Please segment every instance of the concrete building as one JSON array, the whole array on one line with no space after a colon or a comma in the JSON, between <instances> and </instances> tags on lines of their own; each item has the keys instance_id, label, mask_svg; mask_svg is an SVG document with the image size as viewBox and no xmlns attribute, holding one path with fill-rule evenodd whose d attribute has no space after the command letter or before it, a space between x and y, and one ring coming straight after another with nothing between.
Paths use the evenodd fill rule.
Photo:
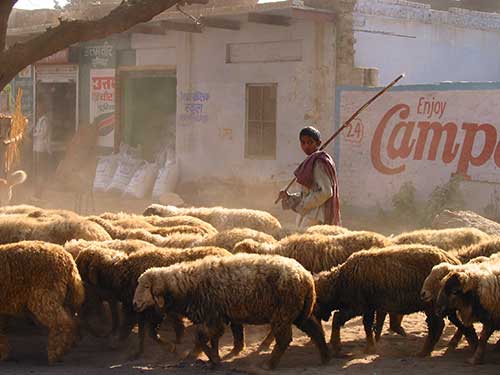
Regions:
<instances>
[{"instance_id":1,"label":"concrete building","mask_svg":"<svg viewBox=\"0 0 500 375\"><path fill-rule=\"evenodd\" d=\"M445 11L431 9L430 5L398 0L358 0L354 11L355 53L355 66L378 67L380 83L388 82L403 71L407 73L405 84L417 84L450 81L456 82L461 81L477 82L500 81L500 54L497 47L500 42L500 14L480 12L466 9L454 8Z\"/></svg>"}]
</instances>

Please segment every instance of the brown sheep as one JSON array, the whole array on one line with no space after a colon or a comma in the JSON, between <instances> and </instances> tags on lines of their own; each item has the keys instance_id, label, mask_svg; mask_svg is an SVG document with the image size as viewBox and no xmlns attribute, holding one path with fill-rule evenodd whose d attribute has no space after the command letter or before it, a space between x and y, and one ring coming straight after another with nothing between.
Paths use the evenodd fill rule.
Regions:
<instances>
[{"instance_id":1,"label":"brown sheep","mask_svg":"<svg viewBox=\"0 0 500 375\"><path fill-rule=\"evenodd\" d=\"M397 314L408 314L420 311L426 312L429 332L426 342L420 355L429 355L432 351L441 334L444 327L444 321L434 314L433 306L423 302L420 297L422 285L434 266L443 262L448 262L452 264L460 264L458 259L438 248L424 245L396 245L377 251L363 251L355 253L343 264L316 276L317 302L315 313L318 318L329 320L332 310L340 310L334 313L331 344L335 353L340 353L340 329L348 321L356 316L362 315L367 341L367 351L372 353L375 349L375 343L373 337L373 323L375 311L379 310Z\"/></svg>"},{"instance_id":2,"label":"brown sheep","mask_svg":"<svg viewBox=\"0 0 500 375\"><path fill-rule=\"evenodd\" d=\"M441 263L441 264L434 266L424 282L421 291L421 299L426 303L431 304L435 304L441 287L441 280L446 277L446 275L455 270L460 270L468 265L457 264ZM465 326L462 321L458 319L456 312L452 310L445 312L449 319L458 329L450 341L448 345L449 350L455 349L458 345L464 333L470 346L474 348L477 346L477 336L473 326ZM489 262L489 257L485 259Z\"/></svg>"},{"instance_id":3,"label":"brown sheep","mask_svg":"<svg viewBox=\"0 0 500 375\"><path fill-rule=\"evenodd\" d=\"M182 251L171 249L154 249L140 250L129 255L104 247L100 247L99 243L94 243L92 247L81 250L76 260L77 265L88 292L99 296L98 302L104 300L109 302L111 308L113 325L111 330L113 342L117 339L118 325L118 316L117 303L121 301L125 318L125 323L121 332L120 339L126 338L135 324L139 322L139 346L135 355L141 354L143 350L144 336L144 323L147 321L155 326L162 320L152 310L138 316L133 312L132 301L138 278L143 272L152 267L167 266L180 262L199 259L209 255L216 256L227 256L232 254L225 250L211 247L187 249ZM182 321L178 318L173 320L179 340L183 330ZM157 337L155 328L153 338L160 341Z\"/></svg>"},{"instance_id":4,"label":"brown sheep","mask_svg":"<svg viewBox=\"0 0 500 375\"><path fill-rule=\"evenodd\" d=\"M143 229L125 229L114 226L106 220L96 217L89 218L103 227L110 235L114 239L126 240L133 239L141 240L150 243L159 247L172 248L186 248L191 246L196 241L203 237L198 234L175 233L167 237L153 234Z\"/></svg>"},{"instance_id":5,"label":"brown sheep","mask_svg":"<svg viewBox=\"0 0 500 375\"><path fill-rule=\"evenodd\" d=\"M153 204L144 211L144 216L149 216L154 215L166 217L177 216L189 216L196 217L211 224L219 231L237 228L248 228L269 234L274 236L280 232L281 228L280 222L273 216L269 213L263 211L244 209L231 209L219 207L205 208L180 208L173 206L165 206Z\"/></svg>"},{"instance_id":6,"label":"brown sheep","mask_svg":"<svg viewBox=\"0 0 500 375\"><path fill-rule=\"evenodd\" d=\"M215 246L223 248L232 252L236 244L246 239L251 239L259 243L274 244L278 242L271 235L246 228L237 228L224 231L218 233L201 239L195 242L192 246Z\"/></svg>"},{"instance_id":7,"label":"brown sheep","mask_svg":"<svg viewBox=\"0 0 500 375\"><path fill-rule=\"evenodd\" d=\"M281 240L278 244L268 243L258 243L252 240L245 240L237 244L234 248L233 253L250 253L280 255L297 260L301 265L309 271L314 274L328 270L343 263L355 252L372 248L382 248L386 246L390 243L384 236L371 232L351 232L336 237L319 234L307 234L293 235ZM390 320L390 329L395 332L403 336L407 335L401 325L401 318L391 313ZM377 311L377 322L375 331L377 341L380 337L386 314L381 311ZM261 349L267 348L272 342L272 336L268 336L261 344Z\"/></svg>"},{"instance_id":8,"label":"brown sheep","mask_svg":"<svg viewBox=\"0 0 500 375\"><path fill-rule=\"evenodd\" d=\"M197 261L179 264L165 268L152 268L141 275L134 297L134 305L139 312L155 305L168 311L187 316L198 328L198 341L214 367L220 363L218 340L222 336L225 324L229 323L248 324L270 324L276 340L269 364L270 368L275 369L292 339L292 323L310 336L319 348L323 364L329 360L329 354L320 325L311 315L315 301L315 292L314 281L310 273L294 260L277 256L262 256L251 254L239 254L231 257L220 258L208 257ZM206 344L211 341L211 348Z\"/></svg>"},{"instance_id":9,"label":"brown sheep","mask_svg":"<svg viewBox=\"0 0 500 375\"><path fill-rule=\"evenodd\" d=\"M500 252L500 238L493 238L483 241L479 243L464 247L456 251L457 257L464 263L468 262L472 259L482 256L489 257L492 255Z\"/></svg>"},{"instance_id":10,"label":"brown sheep","mask_svg":"<svg viewBox=\"0 0 500 375\"><path fill-rule=\"evenodd\" d=\"M473 322L478 320L483 323L483 327L478 344L473 356L467 361L474 365L482 363L484 359L485 350L488 340L494 331L500 329L500 309L498 301L500 300L500 262L496 260L477 264L465 264L463 269L453 270L446 275L442 281L440 290L437 297L436 308L438 315L443 316L448 310L458 310L465 325L471 326Z\"/></svg>"},{"instance_id":11,"label":"brown sheep","mask_svg":"<svg viewBox=\"0 0 500 375\"><path fill-rule=\"evenodd\" d=\"M123 213L111 213L107 212L98 216L104 219L113 222L113 224L117 225L125 229L151 229L158 228L184 226L199 227L203 229L205 233L212 234L218 232L212 225L198 218L187 216L164 217L156 216L146 216Z\"/></svg>"},{"instance_id":12,"label":"brown sheep","mask_svg":"<svg viewBox=\"0 0 500 375\"><path fill-rule=\"evenodd\" d=\"M139 239L156 245L162 247L173 247L170 240L167 239L172 236L186 235L191 241L184 239L184 243L187 242L189 246L195 241L202 237L201 233L196 228L198 227L187 227L183 226L182 228L177 227L177 232L175 230L166 237L159 234L154 234L146 229L127 229L116 225L111 221L98 217L95 216L87 218L92 222L96 223L106 230L113 239L118 239L122 240L131 239ZM163 230L167 231L171 228L155 228L154 231L159 231ZM175 239L171 240L175 242Z\"/></svg>"},{"instance_id":13,"label":"brown sheep","mask_svg":"<svg viewBox=\"0 0 500 375\"><path fill-rule=\"evenodd\" d=\"M253 240L246 240L239 243L234 247L234 253L255 253L262 254L279 255L295 259L311 273L317 273L328 270L346 261L349 256L358 251L373 248L382 248L388 245L389 241L383 236L372 232L351 232L347 234L333 237L319 234L307 234L293 235L282 240L276 243L259 243Z\"/></svg>"},{"instance_id":14,"label":"brown sheep","mask_svg":"<svg viewBox=\"0 0 500 375\"><path fill-rule=\"evenodd\" d=\"M0 298L1 302L0 307L0 360L8 359L8 343L4 330L3 319L7 316L13 316L22 315L27 311L34 316L37 321L48 328L48 364L54 364L75 342L77 338L77 324L73 315L79 311L84 299L84 290L82 282L74 261L70 255L60 246L38 241L26 241L0 246Z\"/></svg>"},{"instance_id":15,"label":"brown sheep","mask_svg":"<svg viewBox=\"0 0 500 375\"><path fill-rule=\"evenodd\" d=\"M491 239L489 235L475 228L452 228L454 229L432 230L428 229L415 231L401 234L392 239L395 244L421 244L435 246L447 251L457 250L465 246L468 246L479 243L483 241Z\"/></svg>"},{"instance_id":16,"label":"brown sheep","mask_svg":"<svg viewBox=\"0 0 500 375\"><path fill-rule=\"evenodd\" d=\"M347 229L339 226L331 225L315 225L317 226L312 226L306 229L305 233L314 234L320 234L332 236L335 236L348 233L350 231Z\"/></svg>"},{"instance_id":17,"label":"brown sheep","mask_svg":"<svg viewBox=\"0 0 500 375\"><path fill-rule=\"evenodd\" d=\"M0 244L11 243L26 240L38 240L63 245L68 241L74 239L79 239L103 241L112 239L107 232L100 226L90 221L79 218L74 219L72 218L67 219L57 218L45 221L40 221L34 218L24 216L11 215L7 216L0 216Z\"/></svg>"},{"instance_id":18,"label":"brown sheep","mask_svg":"<svg viewBox=\"0 0 500 375\"><path fill-rule=\"evenodd\" d=\"M75 240L71 240L64 245L64 249L70 253L73 257L75 259L82 250L95 247L104 248L121 251L128 254L141 250L154 250L159 248L151 243L139 240L120 240L98 241Z\"/></svg>"},{"instance_id":19,"label":"brown sheep","mask_svg":"<svg viewBox=\"0 0 500 375\"><path fill-rule=\"evenodd\" d=\"M153 329L161 323L162 317L158 317L154 310L138 314L133 311L133 298L135 290L137 286L137 281L141 274L150 268L157 267L166 267L178 263L192 261L209 256L223 257L232 255L231 253L223 249L215 247L198 247L181 251L174 249L160 249L156 251L145 250L134 253L128 257L121 260L114 265L114 271L115 283L111 286L113 293L123 305L123 309L125 316L125 322L120 335L121 339L127 338L135 324L139 323L139 344L135 356L143 354L144 336L144 324L147 320L154 325ZM182 322L182 317L173 314L169 316L171 323L173 323L176 334L176 342L179 343L184 331L184 326ZM235 350L238 354L244 347L244 343L243 330L239 336L235 336ZM154 337L160 342L156 334Z\"/></svg>"}]
</instances>

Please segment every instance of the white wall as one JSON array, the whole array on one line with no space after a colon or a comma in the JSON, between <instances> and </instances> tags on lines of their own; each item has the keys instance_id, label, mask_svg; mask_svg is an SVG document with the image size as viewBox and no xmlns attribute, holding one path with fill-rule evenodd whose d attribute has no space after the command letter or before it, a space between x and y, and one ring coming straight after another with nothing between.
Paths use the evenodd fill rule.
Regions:
<instances>
[{"instance_id":1,"label":"white wall","mask_svg":"<svg viewBox=\"0 0 500 375\"><path fill-rule=\"evenodd\" d=\"M452 8L448 11L431 10L428 5L397 0L358 0L355 16L355 31L356 45L355 64L359 67L379 67L381 84L388 82L404 71L408 74L403 84L442 82L447 81L500 81L500 15Z\"/></svg>"},{"instance_id":2,"label":"white wall","mask_svg":"<svg viewBox=\"0 0 500 375\"><path fill-rule=\"evenodd\" d=\"M216 29L207 29L201 34L178 33L177 46L178 109L177 120L177 156L180 163L182 181L194 181L209 177L244 183L268 183L276 179L283 181L289 179L294 168L303 158L298 142L298 132L304 124L316 123L321 130L329 134L333 128L335 73L333 31L333 24L314 24L310 22L298 22L289 27L271 26L243 23L241 31L231 31ZM277 134L277 160L250 160L244 158L245 126L245 92L247 83L278 83ZM279 42L280 41L302 41L302 61L282 62L226 63L226 44L231 43ZM206 118L206 123L186 120L182 93L197 92L207 93L210 97L203 105L203 114ZM271 59L283 54L272 53ZM311 118L318 121L305 120Z\"/></svg>"}]
</instances>

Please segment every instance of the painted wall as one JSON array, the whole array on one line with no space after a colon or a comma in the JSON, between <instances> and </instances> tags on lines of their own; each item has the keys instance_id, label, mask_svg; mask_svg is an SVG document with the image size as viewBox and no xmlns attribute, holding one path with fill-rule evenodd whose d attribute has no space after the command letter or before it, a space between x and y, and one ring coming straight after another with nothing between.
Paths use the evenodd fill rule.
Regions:
<instances>
[{"instance_id":1,"label":"painted wall","mask_svg":"<svg viewBox=\"0 0 500 375\"><path fill-rule=\"evenodd\" d=\"M500 75L500 14L486 13L455 8L445 11L431 10L428 5L398 0L358 0L355 13L355 65L361 67L374 67L380 70L380 83L385 84L404 71L408 74L404 84L433 83L448 81L464 81L475 82L500 81Z\"/></svg>"},{"instance_id":2,"label":"painted wall","mask_svg":"<svg viewBox=\"0 0 500 375\"><path fill-rule=\"evenodd\" d=\"M304 158L298 144L298 133L303 124L316 124L324 133L330 133L333 128L335 74L334 33L332 24L315 24L303 21L288 27L271 26L243 23L239 32L216 29L207 29L201 34L178 33L176 53L177 57L178 100L177 125L177 156L180 166L182 181L197 181L207 177L224 179L229 182L259 184L288 180L294 168ZM245 128L246 106L245 100L247 83L278 83L277 126L277 160L255 160L245 159ZM226 63L227 58L234 62Z\"/></svg>"},{"instance_id":3,"label":"painted wall","mask_svg":"<svg viewBox=\"0 0 500 375\"><path fill-rule=\"evenodd\" d=\"M343 133L337 147L337 159L341 184L341 198L355 206L363 208L374 208L377 204L386 209L392 207L391 200L405 182L412 182L416 189L418 199L427 200L434 188L449 181L452 175L459 174L468 179L462 185L468 208L480 212L492 201L500 187L500 111L498 104L500 97L500 83L487 83L481 84L465 83L455 84L400 86L387 93L365 111L353 125ZM372 89L343 87L338 90L337 104L340 119L344 121L374 93Z\"/></svg>"}]
</instances>

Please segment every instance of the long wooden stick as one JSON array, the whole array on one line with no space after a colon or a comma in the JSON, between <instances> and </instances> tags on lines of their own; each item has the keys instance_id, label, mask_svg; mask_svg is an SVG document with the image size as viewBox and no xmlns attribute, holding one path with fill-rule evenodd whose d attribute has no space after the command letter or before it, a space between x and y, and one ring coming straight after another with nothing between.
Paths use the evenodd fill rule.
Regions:
<instances>
[{"instance_id":1,"label":"long wooden stick","mask_svg":"<svg viewBox=\"0 0 500 375\"><path fill-rule=\"evenodd\" d=\"M376 100L396 84L400 80L405 77L405 74L401 74L373 97L368 101L351 116L332 136L321 146L319 150L324 150L340 133L352 123L357 117L362 112ZM297 178L294 178L287 186L284 191L288 191L295 182ZM279 196L275 203L276 205L281 199Z\"/></svg>"}]
</instances>

